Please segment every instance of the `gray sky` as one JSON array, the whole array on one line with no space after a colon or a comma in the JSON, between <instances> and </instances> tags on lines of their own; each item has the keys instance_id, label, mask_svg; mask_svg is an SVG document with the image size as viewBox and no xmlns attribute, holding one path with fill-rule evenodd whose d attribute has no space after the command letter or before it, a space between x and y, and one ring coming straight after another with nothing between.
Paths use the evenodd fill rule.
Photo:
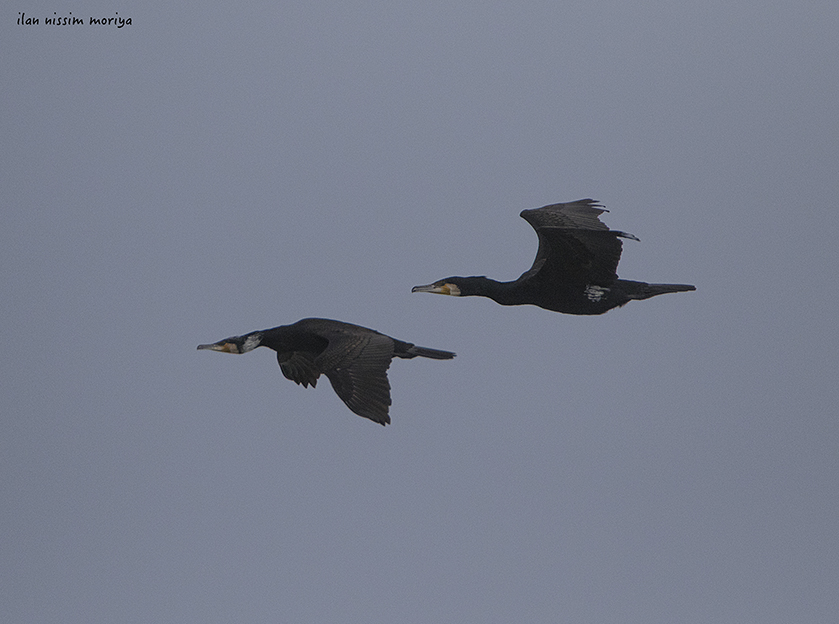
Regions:
<instances>
[{"instance_id":1,"label":"gray sky","mask_svg":"<svg viewBox=\"0 0 839 624\"><path fill-rule=\"evenodd\" d=\"M839 4L832 2L450 2L164 3L48 3L28 0L11 6L0 25L2 132L0 274L3 341L0 435L0 604L8 622L317 622L822 623L839 613L839 468L836 203L839 196ZM537 238L518 211L586 196L606 203L605 223L642 239L624 243L622 278L697 284L698 292L660 297L590 318L412 293L411 286L458 274L514 279L534 260ZM391 368L393 425L383 428L349 413L326 382L306 391L282 378L272 352L262 349L241 358L195 351L196 344L295 321L310 315L358 323L420 345L457 351L455 361L397 360ZM131 17L131 26L44 26L52 13ZM18 11L42 19L39 26L17 26Z\"/></svg>"}]
</instances>

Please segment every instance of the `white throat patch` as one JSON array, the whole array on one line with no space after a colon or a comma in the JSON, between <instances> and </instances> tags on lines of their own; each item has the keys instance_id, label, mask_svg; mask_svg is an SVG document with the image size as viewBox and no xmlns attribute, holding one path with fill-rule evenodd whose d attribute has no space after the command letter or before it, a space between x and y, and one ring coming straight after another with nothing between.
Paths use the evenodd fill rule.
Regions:
<instances>
[{"instance_id":1,"label":"white throat patch","mask_svg":"<svg viewBox=\"0 0 839 624\"><path fill-rule=\"evenodd\" d=\"M246 353L254 349L260 345L262 338L262 334L258 333L247 337L242 346L242 353Z\"/></svg>"}]
</instances>

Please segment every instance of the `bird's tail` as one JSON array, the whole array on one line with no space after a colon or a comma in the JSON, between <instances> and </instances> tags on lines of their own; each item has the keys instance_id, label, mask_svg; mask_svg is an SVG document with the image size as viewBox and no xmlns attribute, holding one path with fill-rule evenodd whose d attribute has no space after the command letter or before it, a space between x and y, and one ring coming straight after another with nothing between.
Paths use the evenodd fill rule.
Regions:
<instances>
[{"instance_id":1,"label":"bird's tail","mask_svg":"<svg viewBox=\"0 0 839 624\"><path fill-rule=\"evenodd\" d=\"M447 351L434 349L418 346L400 341L395 341L394 356L409 359L417 356L440 360L451 359L455 357L455 353Z\"/></svg>"},{"instance_id":2,"label":"bird's tail","mask_svg":"<svg viewBox=\"0 0 839 624\"><path fill-rule=\"evenodd\" d=\"M626 285L626 292L630 299L641 300L650 298L658 295L677 292L696 291L696 286L685 284L651 284L640 282L634 282L627 280L622 280Z\"/></svg>"}]
</instances>

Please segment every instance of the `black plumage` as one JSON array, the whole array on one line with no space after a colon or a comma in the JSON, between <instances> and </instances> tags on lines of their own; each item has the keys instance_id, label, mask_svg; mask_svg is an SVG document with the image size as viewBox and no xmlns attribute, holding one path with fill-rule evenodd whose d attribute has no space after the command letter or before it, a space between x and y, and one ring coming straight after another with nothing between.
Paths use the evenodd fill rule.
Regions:
<instances>
[{"instance_id":1,"label":"black plumage","mask_svg":"<svg viewBox=\"0 0 839 624\"><path fill-rule=\"evenodd\" d=\"M391 401L387 371L394 357L409 359L419 356L434 359L452 359L455 353L422 347L395 339L371 329L331 319L307 318L292 324L233 337L211 344L198 345L198 348L231 353L246 353L262 345L277 352L277 358L283 375L298 384L315 387L320 374L326 375L336 393L354 413L384 425L391 422L388 412Z\"/></svg>"},{"instance_id":2,"label":"black plumage","mask_svg":"<svg viewBox=\"0 0 839 624\"><path fill-rule=\"evenodd\" d=\"M531 268L514 281L500 282L481 276L447 278L427 285L414 287L411 292L427 292L458 296L485 296L503 305L530 304L561 313L581 315L595 315L623 305L629 301L645 299L662 294L695 290L695 286L684 284L655 284L619 279L616 273L622 250L621 238L638 239L633 235L609 229L598 217L606 210L593 199L583 199L573 202L556 204L522 211L521 215L536 231L539 241L537 255Z\"/></svg>"}]
</instances>

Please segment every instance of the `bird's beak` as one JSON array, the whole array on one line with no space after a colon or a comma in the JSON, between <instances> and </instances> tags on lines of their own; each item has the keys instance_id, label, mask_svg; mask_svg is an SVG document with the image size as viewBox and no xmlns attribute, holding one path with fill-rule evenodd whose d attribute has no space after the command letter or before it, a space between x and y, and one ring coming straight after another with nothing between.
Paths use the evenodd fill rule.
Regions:
<instances>
[{"instance_id":1,"label":"bird's beak","mask_svg":"<svg viewBox=\"0 0 839 624\"><path fill-rule=\"evenodd\" d=\"M220 341L220 342L209 344L204 344L198 345L197 350L210 350L222 352L233 353L237 353L233 349L233 344L226 341Z\"/></svg>"},{"instance_id":2,"label":"bird's beak","mask_svg":"<svg viewBox=\"0 0 839 624\"><path fill-rule=\"evenodd\" d=\"M420 285L412 288L412 293L417 292L424 292L438 294L457 296L460 294L459 288L453 284L436 282L428 285Z\"/></svg>"}]
</instances>

